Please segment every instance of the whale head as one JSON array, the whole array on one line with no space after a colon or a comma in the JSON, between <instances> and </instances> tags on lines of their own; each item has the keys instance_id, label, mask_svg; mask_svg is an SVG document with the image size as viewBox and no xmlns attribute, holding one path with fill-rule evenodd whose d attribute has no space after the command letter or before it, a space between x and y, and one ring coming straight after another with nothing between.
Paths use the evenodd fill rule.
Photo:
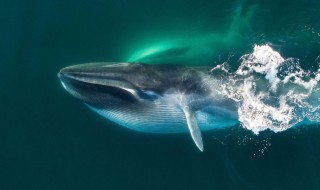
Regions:
<instances>
[{"instance_id":1,"label":"whale head","mask_svg":"<svg viewBox=\"0 0 320 190\"><path fill-rule=\"evenodd\" d=\"M79 99L92 106L102 107L125 104L125 106L129 104L136 103L146 100L153 101L167 93L175 93L180 92L186 94L193 92L202 93L206 93L202 88L201 77L197 71L187 68L182 68L174 66L158 65L151 65L139 63L90 63L88 64L81 64L68 67L61 69L58 76L63 86L70 94Z\"/></svg>"},{"instance_id":2,"label":"whale head","mask_svg":"<svg viewBox=\"0 0 320 190\"><path fill-rule=\"evenodd\" d=\"M91 63L89 64L83 64L67 67L60 70L58 76L64 88L72 95L90 105L96 107L108 107L124 105L135 103L143 99L153 99L162 92L163 81L158 79L155 75L154 70L144 65L137 63L129 64L131 63Z\"/></svg>"}]
</instances>

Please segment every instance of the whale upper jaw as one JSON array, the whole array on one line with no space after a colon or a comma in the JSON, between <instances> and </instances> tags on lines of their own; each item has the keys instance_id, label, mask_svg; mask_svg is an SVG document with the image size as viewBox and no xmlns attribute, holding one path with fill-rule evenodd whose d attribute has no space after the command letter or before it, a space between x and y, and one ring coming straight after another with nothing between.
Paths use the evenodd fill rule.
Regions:
<instances>
[{"instance_id":1,"label":"whale upper jaw","mask_svg":"<svg viewBox=\"0 0 320 190\"><path fill-rule=\"evenodd\" d=\"M70 94L86 103L95 111L109 119L119 124L132 129L140 131L157 131L161 132L162 128L168 131L180 131L189 130L192 138L200 151L204 149L196 112L204 105L197 105L198 100L203 101L207 94L207 89L203 89L202 79L200 72L190 69L182 69L175 67L159 67L136 63L92 63L88 64L77 65L61 69L58 76L63 86Z\"/></svg>"},{"instance_id":2,"label":"whale upper jaw","mask_svg":"<svg viewBox=\"0 0 320 190\"><path fill-rule=\"evenodd\" d=\"M90 63L88 64L84 64L76 65L64 68L59 71L58 76L61 82L63 87L73 96L82 100L87 103L95 105L98 104L92 101L97 94L100 94L100 99L107 99L108 98L128 101L132 101L138 98L137 88L129 81L125 78L121 77L121 69L124 69L129 63ZM103 94L110 95L104 98L103 98Z\"/></svg>"},{"instance_id":3,"label":"whale upper jaw","mask_svg":"<svg viewBox=\"0 0 320 190\"><path fill-rule=\"evenodd\" d=\"M92 63L90 64L83 64L71 66L61 69L58 74L58 78L64 83L69 82L69 83L76 82L81 82L94 85L110 86L117 87L121 87L122 85L126 85L130 86L130 82L125 80L114 71L116 69L109 69L112 68L122 68L126 66L128 64L108 64L96 63Z\"/></svg>"}]
</instances>

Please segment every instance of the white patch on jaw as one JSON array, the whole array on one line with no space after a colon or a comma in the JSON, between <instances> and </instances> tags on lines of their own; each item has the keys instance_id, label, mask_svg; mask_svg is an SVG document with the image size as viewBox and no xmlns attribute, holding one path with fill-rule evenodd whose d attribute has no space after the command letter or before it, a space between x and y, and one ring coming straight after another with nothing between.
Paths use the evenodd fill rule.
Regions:
<instances>
[{"instance_id":1,"label":"white patch on jaw","mask_svg":"<svg viewBox=\"0 0 320 190\"><path fill-rule=\"evenodd\" d=\"M129 88L119 87L119 88L128 92L134 96L135 98L139 99L139 95L137 94L135 90Z\"/></svg>"},{"instance_id":2,"label":"white patch on jaw","mask_svg":"<svg viewBox=\"0 0 320 190\"><path fill-rule=\"evenodd\" d=\"M68 91L68 89L64 82L62 81L60 81L64 89Z\"/></svg>"}]
</instances>

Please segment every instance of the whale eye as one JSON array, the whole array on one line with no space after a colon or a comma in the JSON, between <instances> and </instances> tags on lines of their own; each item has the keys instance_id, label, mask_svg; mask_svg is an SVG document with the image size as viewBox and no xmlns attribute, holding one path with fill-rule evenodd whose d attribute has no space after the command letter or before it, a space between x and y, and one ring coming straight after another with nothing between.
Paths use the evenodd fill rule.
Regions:
<instances>
[{"instance_id":1,"label":"whale eye","mask_svg":"<svg viewBox=\"0 0 320 190\"><path fill-rule=\"evenodd\" d=\"M142 90L139 92L139 96L144 99L149 100L153 100L158 99L160 95L153 91L147 90Z\"/></svg>"}]
</instances>

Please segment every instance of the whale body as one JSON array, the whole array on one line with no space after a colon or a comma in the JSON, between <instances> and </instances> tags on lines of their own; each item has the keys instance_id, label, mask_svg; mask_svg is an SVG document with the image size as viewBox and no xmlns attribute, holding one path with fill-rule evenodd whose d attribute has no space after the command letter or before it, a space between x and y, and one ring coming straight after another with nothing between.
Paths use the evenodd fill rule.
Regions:
<instances>
[{"instance_id":1,"label":"whale body","mask_svg":"<svg viewBox=\"0 0 320 190\"><path fill-rule=\"evenodd\" d=\"M197 147L203 152L203 144L201 135L201 131L206 131L235 125L239 123L236 106L234 101L225 97L219 92L219 88L214 86L217 79L210 74L210 68L166 65L154 65L139 63L88 63L66 67L57 74L64 88L73 96L81 100L93 110L104 117L120 125L133 130L150 133L178 133L189 132Z\"/></svg>"}]
</instances>

